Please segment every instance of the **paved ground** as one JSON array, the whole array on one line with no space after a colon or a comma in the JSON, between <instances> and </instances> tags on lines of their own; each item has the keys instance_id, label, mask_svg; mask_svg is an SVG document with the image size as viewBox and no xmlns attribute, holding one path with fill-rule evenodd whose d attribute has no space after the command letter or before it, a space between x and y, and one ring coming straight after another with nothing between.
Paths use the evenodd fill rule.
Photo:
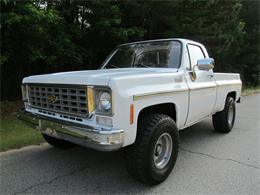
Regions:
<instances>
[{"instance_id":1,"label":"paved ground","mask_svg":"<svg viewBox=\"0 0 260 195\"><path fill-rule=\"evenodd\" d=\"M243 102L237 108L237 118L235 126L233 130L230 134L225 135L214 132L210 119L204 121L190 128L186 129L181 132L181 148L177 162L173 172L165 182L160 185L153 187L147 187L133 180L127 173L124 167L122 152L108 153L103 153L81 148L64 151L53 148L46 144L38 146L32 146L17 150L7 152L0 154L1 171L0 174L0 194L95 194L132 194L136 193L147 194L153 193L166 194L260 194L260 94L256 95L243 98Z\"/></svg>"}]
</instances>

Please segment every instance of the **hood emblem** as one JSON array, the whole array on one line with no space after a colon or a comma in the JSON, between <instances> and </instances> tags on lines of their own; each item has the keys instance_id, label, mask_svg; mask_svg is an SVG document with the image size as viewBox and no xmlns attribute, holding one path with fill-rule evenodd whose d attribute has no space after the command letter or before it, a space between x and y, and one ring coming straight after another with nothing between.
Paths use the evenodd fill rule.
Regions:
<instances>
[{"instance_id":1,"label":"hood emblem","mask_svg":"<svg viewBox=\"0 0 260 195\"><path fill-rule=\"evenodd\" d=\"M48 95L47 98L48 103L55 103L57 101L58 97L54 95Z\"/></svg>"}]
</instances>

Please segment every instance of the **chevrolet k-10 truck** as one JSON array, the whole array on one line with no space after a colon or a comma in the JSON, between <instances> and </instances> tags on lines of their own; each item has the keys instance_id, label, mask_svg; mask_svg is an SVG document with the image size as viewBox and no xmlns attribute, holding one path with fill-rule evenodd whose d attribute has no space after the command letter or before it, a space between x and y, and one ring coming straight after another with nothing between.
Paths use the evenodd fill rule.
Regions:
<instances>
[{"instance_id":1,"label":"chevrolet k-10 truck","mask_svg":"<svg viewBox=\"0 0 260 195\"><path fill-rule=\"evenodd\" d=\"M215 130L222 133L230 132L234 124L236 112L236 103L240 101L241 85L240 74L226 73L213 73L214 60L208 56L207 49L201 44L187 39L162 39L156 40L136 42L119 45L107 58L99 70L75 71L25 77L22 82L22 92L25 109L19 111L18 117L40 131L47 142L57 148L69 148L79 145L103 151L112 151L124 148L127 169L133 177L147 184L157 184L165 180L171 172L177 159L179 143L179 131L211 116Z\"/></svg>"}]
</instances>

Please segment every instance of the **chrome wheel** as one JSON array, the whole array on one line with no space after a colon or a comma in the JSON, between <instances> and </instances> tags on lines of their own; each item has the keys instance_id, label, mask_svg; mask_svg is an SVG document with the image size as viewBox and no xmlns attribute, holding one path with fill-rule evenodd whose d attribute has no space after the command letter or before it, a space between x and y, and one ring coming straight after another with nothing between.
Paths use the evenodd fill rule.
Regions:
<instances>
[{"instance_id":1,"label":"chrome wheel","mask_svg":"<svg viewBox=\"0 0 260 195\"><path fill-rule=\"evenodd\" d=\"M234 109L232 103L229 107L228 112L228 125L230 126L234 125L231 123L233 123L234 115Z\"/></svg>"},{"instance_id":2,"label":"chrome wheel","mask_svg":"<svg viewBox=\"0 0 260 195\"><path fill-rule=\"evenodd\" d=\"M168 163L171 157L173 144L172 139L169 133L163 133L158 139L155 145L154 150L154 161L155 167L159 169L163 169Z\"/></svg>"}]
</instances>

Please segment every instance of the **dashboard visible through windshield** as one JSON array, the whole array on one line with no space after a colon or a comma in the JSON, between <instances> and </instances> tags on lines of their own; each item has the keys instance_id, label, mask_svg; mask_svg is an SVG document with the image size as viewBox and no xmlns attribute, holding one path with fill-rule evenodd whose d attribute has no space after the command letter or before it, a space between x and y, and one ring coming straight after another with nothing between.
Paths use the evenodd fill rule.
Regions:
<instances>
[{"instance_id":1,"label":"dashboard visible through windshield","mask_svg":"<svg viewBox=\"0 0 260 195\"><path fill-rule=\"evenodd\" d=\"M138 67L161 68L178 68L180 64L181 50L181 43L178 41L156 41L154 42L143 42L120 46L114 51L102 67L106 69L115 68L134 68Z\"/></svg>"}]
</instances>

